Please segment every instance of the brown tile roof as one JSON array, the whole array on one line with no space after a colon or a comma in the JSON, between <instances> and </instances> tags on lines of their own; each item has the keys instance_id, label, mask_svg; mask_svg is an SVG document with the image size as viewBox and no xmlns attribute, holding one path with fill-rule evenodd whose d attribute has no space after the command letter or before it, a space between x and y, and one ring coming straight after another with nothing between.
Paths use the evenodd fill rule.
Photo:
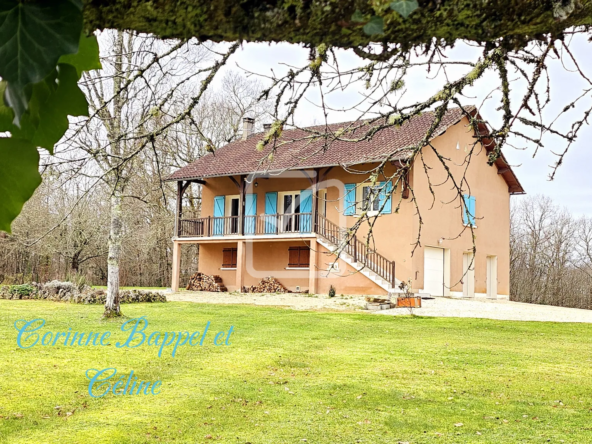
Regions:
<instances>
[{"instance_id":1,"label":"brown tile roof","mask_svg":"<svg viewBox=\"0 0 592 444\"><path fill-rule=\"evenodd\" d=\"M365 133L372 127L370 123L362 121L332 124L299 129L284 130L276 143L276 149L272 161L268 159L273 141L262 151L256 151L257 143L264 137L265 133L254 134L247 139L233 142L197 160L173 173L167 180L179 180L200 179L219 176L246 175L255 172L277 172L289 169L300 169L359 164L381 160L390 155L392 160L405 159L410 153L409 149L420 143L435 118L431 111L413 118L398 128L390 127L376 133L371 140L355 141L333 140L329 137L328 150L325 140L319 134L331 134L346 129L341 138L354 139ZM432 138L439 136L462 119L463 115L461 108L454 108L447 111ZM476 112L475 106L467 107L469 111Z\"/></svg>"}]
</instances>

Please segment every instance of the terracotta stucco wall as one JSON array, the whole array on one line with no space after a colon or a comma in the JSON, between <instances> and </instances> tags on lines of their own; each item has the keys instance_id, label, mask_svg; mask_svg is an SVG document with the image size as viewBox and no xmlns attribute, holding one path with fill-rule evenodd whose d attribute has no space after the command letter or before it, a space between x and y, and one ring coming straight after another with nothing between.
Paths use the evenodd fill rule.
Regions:
<instances>
[{"instance_id":1,"label":"terracotta stucco wall","mask_svg":"<svg viewBox=\"0 0 592 444\"><path fill-rule=\"evenodd\" d=\"M288 266L288 248L294 246L300 247L309 245L309 243L301 240L294 241L262 242L246 242L246 265L245 286L257 285L261 279L268 276L273 276L287 288L295 292L298 285L301 291L309 289L309 269L300 270L286 269Z\"/></svg>"},{"instance_id":2,"label":"terracotta stucco wall","mask_svg":"<svg viewBox=\"0 0 592 444\"><path fill-rule=\"evenodd\" d=\"M508 186L495 167L487 165L487 152L480 145L474 148L468 169L466 163L474 142L473 134L467 126L468 120L464 120L433 141L434 146L442 156L447 158L446 163L458 182L460 181L466 167L466 182L461 187L476 198L476 214L475 243L477 250L475 258L475 293L486 293L487 255L493 255L498 257L498 295L509 295L509 243L510 221L510 196L508 192ZM421 164L417 163L414 167L412 182L417 198L417 203L423 222L421 229L421 247L417 250L413 258L413 270L417 272L417 276L413 276L414 287L422 290L424 283L424 259L423 251L425 246L445 248L450 250L450 276L451 292L462 292L462 284L459 282L464 272L463 265L463 252L473 249L472 233L468 228L463 232L463 222L460 202L450 180L446 181L446 171L432 149L424 148L423 156L426 166L430 167L429 174L435 196L433 200L428 184L428 179ZM414 238L419 228L418 218L414 217Z\"/></svg>"},{"instance_id":3,"label":"terracotta stucco wall","mask_svg":"<svg viewBox=\"0 0 592 444\"><path fill-rule=\"evenodd\" d=\"M333 285L337 294L354 294L377 295L386 295L387 292L359 272L352 268L344 261L340 259L336 262L338 271L328 271L330 266L334 265L335 256L331 254L322 246L317 243L317 260L318 266L316 275L317 277L317 293L322 294L328 294L330 286Z\"/></svg>"},{"instance_id":4,"label":"terracotta stucco wall","mask_svg":"<svg viewBox=\"0 0 592 444\"><path fill-rule=\"evenodd\" d=\"M236 242L222 243L206 243L200 244L199 253L199 260L198 271L202 272L209 275L220 275L224 284L230 291L234 291L236 288L236 271L232 270L220 270L223 262L223 248L236 248L237 246Z\"/></svg>"},{"instance_id":5,"label":"terracotta stucco wall","mask_svg":"<svg viewBox=\"0 0 592 444\"><path fill-rule=\"evenodd\" d=\"M364 242L370 241L370 245L380 254L388 259L396 261L396 277L401 279L410 274L412 265L410 252L412 248L413 218L414 210L408 199L402 199L402 189L399 185L394 191L391 198L391 213L379 215L371 231L372 235L369 240L370 225L366 221L359 226L356 236ZM360 219L355 216L344 216L344 185L350 183L361 184L368 180L370 174L377 164L368 164L354 166L355 171L346 171L340 168L335 168L330 171L325 182L319 185L327 190L327 218L334 222L339 222L340 226L353 227ZM378 181L384 181L386 177L390 176L395 173L396 167L389 163L384 170L384 175L379 176Z\"/></svg>"}]
</instances>

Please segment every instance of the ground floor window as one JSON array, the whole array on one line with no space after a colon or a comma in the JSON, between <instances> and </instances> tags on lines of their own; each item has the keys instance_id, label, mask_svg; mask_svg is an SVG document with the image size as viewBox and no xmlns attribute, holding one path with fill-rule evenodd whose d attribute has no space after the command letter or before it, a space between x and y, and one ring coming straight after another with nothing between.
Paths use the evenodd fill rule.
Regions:
<instances>
[{"instance_id":1,"label":"ground floor window","mask_svg":"<svg viewBox=\"0 0 592 444\"><path fill-rule=\"evenodd\" d=\"M224 248L223 251L223 259L222 268L236 268L237 266L237 248Z\"/></svg>"},{"instance_id":2,"label":"ground floor window","mask_svg":"<svg viewBox=\"0 0 592 444\"><path fill-rule=\"evenodd\" d=\"M308 268L309 264L310 252L309 247L289 247L289 259L288 268Z\"/></svg>"}]
</instances>

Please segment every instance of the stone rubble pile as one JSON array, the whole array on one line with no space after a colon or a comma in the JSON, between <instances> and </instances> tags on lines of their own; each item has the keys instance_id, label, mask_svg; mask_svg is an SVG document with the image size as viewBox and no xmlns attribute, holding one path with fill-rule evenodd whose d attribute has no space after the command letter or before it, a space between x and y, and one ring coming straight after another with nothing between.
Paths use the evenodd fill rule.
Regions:
<instances>
[{"instance_id":1,"label":"stone rubble pile","mask_svg":"<svg viewBox=\"0 0 592 444\"><path fill-rule=\"evenodd\" d=\"M46 300L58 302L67 302L83 304L104 304L106 299L106 290L94 289L87 285L83 285L79 287L70 282L64 282L55 280L42 284L34 282L29 284L6 286L0 287L0 299L33 299ZM160 292L156 291L134 290L121 290L119 293L120 303L161 302L166 302L166 296Z\"/></svg>"}]
</instances>

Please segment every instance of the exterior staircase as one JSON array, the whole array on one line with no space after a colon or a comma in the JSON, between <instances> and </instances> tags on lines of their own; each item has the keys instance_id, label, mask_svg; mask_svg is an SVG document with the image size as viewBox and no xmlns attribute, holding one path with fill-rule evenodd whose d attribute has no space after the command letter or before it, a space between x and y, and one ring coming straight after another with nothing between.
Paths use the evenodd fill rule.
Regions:
<instances>
[{"instance_id":1,"label":"exterior staircase","mask_svg":"<svg viewBox=\"0 0 592 444\"><path fill-rule=\"evenodd\" d=\"M398 287L401 281L395 278L395 262L387 259L375 251L368 248L366 243L362 242L355 236L348 239L347 231L318 214L316 226L317 242L331 252L335 252L341 248L339 258L380 287L389 293L400 293L402 292Z\"/></svg>"}]
</instances>

